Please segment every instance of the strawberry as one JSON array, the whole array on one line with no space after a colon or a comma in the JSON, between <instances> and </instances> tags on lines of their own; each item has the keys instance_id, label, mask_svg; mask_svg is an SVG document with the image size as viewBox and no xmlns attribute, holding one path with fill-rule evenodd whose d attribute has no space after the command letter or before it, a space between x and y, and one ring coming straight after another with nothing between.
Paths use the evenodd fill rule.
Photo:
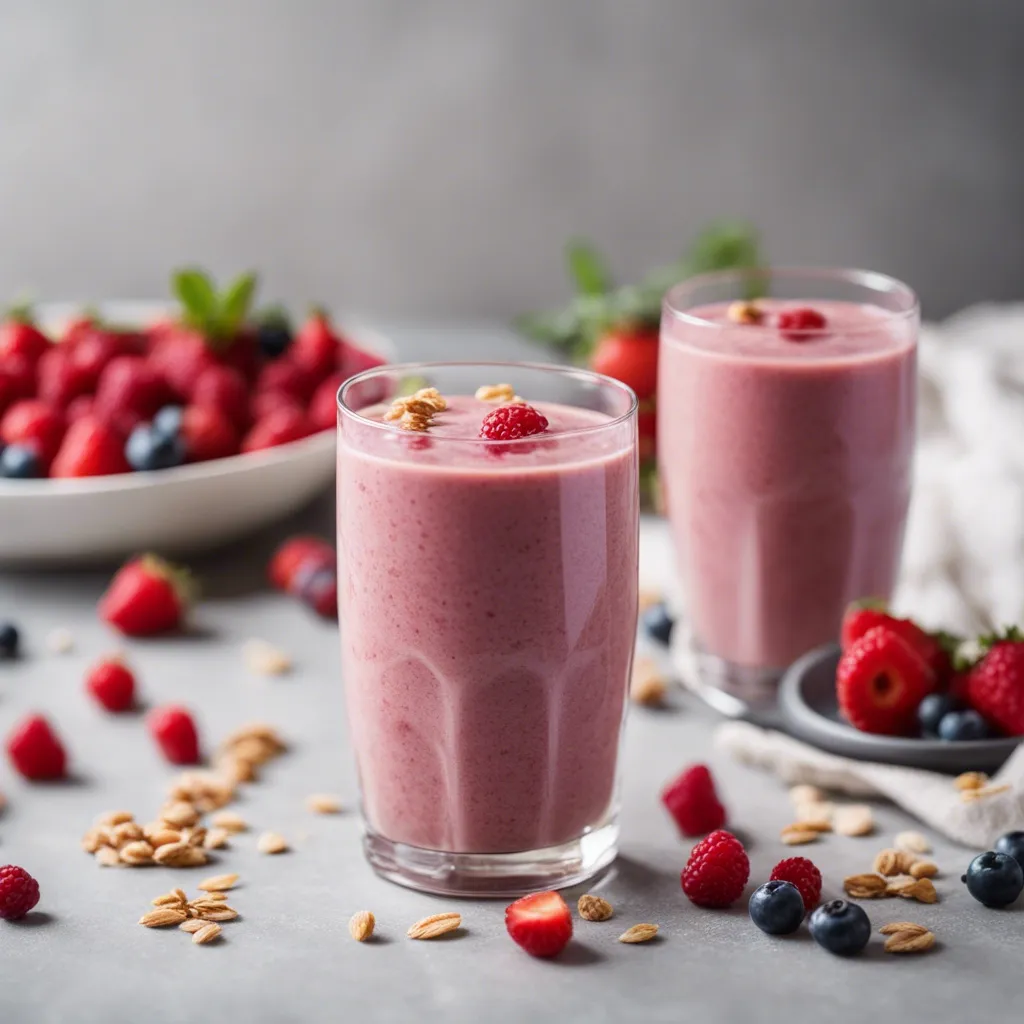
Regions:
<instances>
[{"instance_id":1,"label":"strawberry","mask_svg":"<svg viewBox=\"0 0 1024 1024\"><path fill-rule=\"evenodd\" d=\"M94 415L95 398L91 395L81 395L71 400L67 406L65 413L66 422L70 424L85 417Z\"/></svg>"},{"instance_id":2,"label":"strawberry","mask_svg":"<svg viewBox=\"0 0 1024 1024\"><path fill-rule=\"evenodd\" d=\"M14 768L26 779L37 781L55 780L64 777L66 770L67 755L59 737L44 717L40 715L31 715L20 722L8 736L6 746L8 755Z\"/></svg>"},{"instance_id":3,"label":"strawberry","mask_svg":"<svg viewBox=\"0 0 1024 1024\"><path fill-rule=\"evenodd\" d=\"M317 388L310 403L308 416L311 427L316 431L334 429L337 423L337 392L346 378L343 373L334 373L326 378Z\"/></svg>"},{"instance_id":4,"label":"strawberry","mask_svg":"<svg viewBox=\"0 0 1024 1024\"><path fill-rule=\"evenodd\" d=\"M61 345L71 348L81 339L90 335L98 327L98 320L95 314L89 313L84 313L71 319L64 327L60 341Z\"/></svg>"},{"instance_id":5,"label":"strawberry","mask_svg":"<svg viewBox=\"0 0 1024 1024\"><path fill-rule=\"evenodd\" d=\"M302 405L308 400L314 388L314 382L311 376L302 368L285 357L266 364L261 370L256 382L256 392L276 391L288 395Z\"/></svg>"},{"instance_id":6,"label":"strawberry","mask_svg":"<svg viewBox=\"0 0 1024 1024\"><path fill-rule=\"evenodd\" d=\"M507 907L505 913L506 928L513 941L532 956L545 958L554 956L561 952L572 938L573 924L569 908L560 894L553 890L529 895L517 900Z\"/></svg>"},{"instance_id":7,"label":"strawberry","mask_svg":"<svg viewBox=\"0 0 1024 1024\"><path fill-rule=\"evenodd\" d=\"M252 396L250 404L251 419L255 422L266 418L279 409L288 409L302 413L304 406L291 395L278 391L258 392Z\"/></svg>"},{"instance_id":8,"label":"strawberry","mask_svg":"<svg viewBox=\"0 0 1024 1024\"><path fill-rule=\"evenodd\" d=\"M843 650L847 649L870 629L882 626L897 634L916 651L928 664L940 682L947 681L952 672L952 664L950 655L939 638L926 632L910 619L897 618L887 614L885 603L872 601L852 603L847 609L842 622L840 642Z\"/></svg>"},{"instance_id":9,"label":"strawberry","mask_svg":"<svg viewBox=\"0 0 1024 1024\"><path fill-rule=\"evenodd\" d=\"M216 356L200 332L179 326L177 330L167 332L152 345L147 358L149 364L167 383L176 398L186 401L191 398L193 390L201 376L209 369L217 365Z\"/></svg>"},{"instance_id":10,"label":"strawberry","mask_svg":"<svg viewBox=\"0 0 1024 1024\"><path fill-rule=\"evenodd\" d=\"M242 443L242 452L251 452L265 449L292 442L308 436L310 427L307 417L299 409L279 408L257 422L246 435Z\"/></svg>"},{"instance_id":11,"label":"strawberry","mask_svg":"<svg viewBox=\"0 0 1024 1024\"><path fill-rule=\"evenodd\" d=\"M105 418L126 434L139 422L151 420L158 410L169 402L170 397L166 381L150 362L141 356L133 355L122 355L112 360L101 373L96 391L95 409L98 415Z\"/></svg>"},{"instance_id":12,"label":"strawberry","mask_svg":"<svg viewBox=\"0 0 1024 1024\"><path fill-rule=\"evenodd\" d=\"M991 644L987 652L967 675L964 691L968 704L1009 736L1024 736L1024 637L1015 628Z\"/></svg>"},{"instance_id":13,"label":"strawberry","mask_svg":"<svg viewBox=\"0 0 1024 1024\"><path fill-rule=\"evenodd\" d=\"M218 355L220 363L237 371L248 381L255 381L261 366L261 361L259 347L255 336L250 330L243 330L238 333Z\"/></svg>"},{"instance_id":14,"label":"strawberry","mask_svg":"<svg viewBox=\"0 0 1024 1024\"><path fill-rule=\"evenodd\" d=\"M178 628L182 623L190 603L192 586L187 572L151 554L129 561L118 570L99 602L98 610L101 619L128 636L146 636Z\"/></svg>"},{"instance_id":15,"label":"strawberry","mask_svg":"<svg viewBox=\"0 0 1024 1024\"><path fill-rule=\"evenodd\" d=\"M100 476L130 472L130 467L124 455L124 441L119 432L109 424L93 415L87 415L70 424L50 468L50 476L56 478Z\"/></svg>"},{"instance_id":16,"label":"strawberry","mask_svg":"<svg viewBox=\"0 0 1024 1024\"><path fill-rule=\"evenodd\" d=\"M249 392L248 383L240 372L230 367L217 364L203 371L192 389L191 402L197 406L208 406L218 409L225 414L238 430L245 430L249 423Z\"/></svg>"},{"instance_id":17,"label":"strawberry","mask_svg":"<svg viewBox=\"0 0 1024 1024\"><path fill-rule=\"evenodd\" d=\"M91 387L88 374L74 363L70 349L54 346L39 359L38 370L38 397L59 408L65 408L73 399L90 391Z\"/></svg>"},{"instance_id":18,"label":"strawberry","mask_svg":"<svg viewBox=\"0 0 1024 1024\"><path fill-rule=\"evenodd\" d=\"M335 563L335 550L328 542L318 537L305 535L288 538L275 552L268 566L268 576L273 586L282 591L297 593L296 582L300 573L308 569L319 569L325 567L333 567Z\"/></svg>"},{"instance_id":19,"label":"strawberry","mask_svg":"<svg viewBox=\"0 0 1024 1024\"><path fill-rule=\"evenodd\" d=\"M654 398L657 390L658 344L658 334L656 329L641 329L630 327L619 327L600 336L588 363L594 371L609 376L626 384L634 390L641 401Z\"/></svg>"},{"instance_id":20,"label":"strawberry","mask_svg":"<svg viewBox=\"0 0 1024 1024\"><path fill-rule=\"evenodd\" d=\"M121 712L133 707L135 700L135 678L133 672L119 659L115 657L102 660L91 668L86 677L86 690L105 709L112 712Z\"/></svg>"},{"instance_id":21,"label":"strawberry","mask_svg":"<svg viewBox=\"0 0 1024 1024\"><path fill-rule=\"evenodd\" d=\"M908 642L885 626L876 626L855 641L841 656L837 670L837 697L840 710L853 726L865 732L888 735L911 735L917 731L917 710L921 700L936 689L936 677L930 666Z\"/></svg>"},{"instance_id":22,"label":"strawberry","mask_svg":"<svg viewBox=\"0 0 1024 1024\"><path fill-rule=\"evenodd\" d=\"M44 353L50 349L51 344L47 336L33 324L27 311L19 309L13 312L0 326L0 361L6 361L9 357L16 356L26 360L30 365L35 366Z\"/></svg>"},{"instance_id":23,"label":"strawberry","mask_svg":"<svg viewBox=\"0 0 1024 1024\"><path fill-rule=\"evenodd\" d=\"M181 437L185 447L186 459L191 462L198 462L228 457L239 453L239 437L234 425L222 411L212 406L197 405L187 407L182 411L181 430Z\"/></svg>"},{"instance_id":24,"label":"strawberry","mask_svg":"<svg viewBox=\"0 0 1024 1024\"><path fill-rule=\"evenodd\" d=\"M118 356L131 354L131 348L124 335L103 328L92 323L90 326L81 328L73 342L64 341L63 345L69 345L71 361L89 383L90 390L95 388L102 372L111 361Z\"/></svg>"},{"instance_id":25,"label":"strawberry","mask_svg":"<svg viewBox=\"0 0 1024 1024\"><path fill-rule=\"evenodd\" d=\"M9 408L0 421L0 441L6 444L26 444L35 451L44 470L48 469L60 446L66 427L65 417L60 411L47 403L37 399L28 399L17 402Z\"/></svg>"},{"instance_id":26,"label":"strawberry","mask_svg":"<svg viewBox=\"0 0 1024 1024\"><path fill-rule=\"evenodd\" d=\"M199 760L199 745L197 729L191 714L184 708L172 705L157 709L150 713L147 720L149 730L167 760L173 764L180 765L196 764Z\"/></svg>"},{"instance_id":27,"label":"strawberry","mask_svg":"<svg viewBox=\"0 0 1024 1024\"><path fill-rule=\"evenodd\" d=\"M336 368L340 343L333 331L327 314L323 310L315 309L297 334L288 352L288 358L305 372L315 386Z\"/></svg>"},{"instance_id":28,"label":"strawberry","mask_svg":"<svg viewBox=\"0 0 1024 1024\"><path fill-rule=\"evenodd\" d=\"M386 360L370 352L360 348L346 338L342 336L337 356L337 367L345 379L360 373L386 364Z\"/></svg>"}]
</instances>

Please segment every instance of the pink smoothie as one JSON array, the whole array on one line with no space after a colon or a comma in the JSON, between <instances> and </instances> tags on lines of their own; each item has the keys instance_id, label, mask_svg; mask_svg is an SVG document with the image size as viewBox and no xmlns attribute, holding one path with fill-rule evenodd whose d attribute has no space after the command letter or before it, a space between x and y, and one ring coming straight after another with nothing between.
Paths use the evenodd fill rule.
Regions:
<instances>
[{"instance_id":1,"label":"pink smoothie","mask_svg":"<svg viewBox=\"0 0 1024 1024\"><path fill-rule=\"evenodd\" d=\"M782 668L814 646L836 639L846 603L866 596L889 597L896 576L909 497L914 432L917 322L872 306L840 302L802 303L764 300L768 326L733 324L724 303L690 309L685 319L667 307L663 320L658 404L659 461L689 617L699 647L740 666ZM828 332L802 343L788 340L770 324L777 309L810 305L827 316Z\"/></svg>"},{"instance_id":2,"label":"pink smoothie","mask_svg":"<svg viewBox=\"0 0 1024 1024\"><path fill-rule=\"evenodd\" d=\"M498 452L476 437L490 405L465 396L447 396L449 410L436 416L430 432L418 435L343 415L339 438L338 487L343 672L366 817L372 830L393 841L446 852L499 853L531 850L571 841L605 820L614 806L616 763L634 642L637 595L637 469L634 426L627 422L605 430L586 430L611 422L600 413L535 402L551 423L546 434ZM362 413L379 421L380 409Z\"/></svg>"}]
</instances>

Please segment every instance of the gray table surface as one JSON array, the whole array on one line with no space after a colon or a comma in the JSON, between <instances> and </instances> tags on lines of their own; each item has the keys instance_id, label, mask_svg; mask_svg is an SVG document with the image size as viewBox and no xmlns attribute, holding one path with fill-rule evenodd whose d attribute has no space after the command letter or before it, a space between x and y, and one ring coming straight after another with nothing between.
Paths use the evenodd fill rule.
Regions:
<instances>
[{"instance_id":1,"label":"gray table surface","mask_svg":"<svg viewBox=\"0 0 1024 1024\"><path fill-rule=\"evenodd\" d=\"M0 922L0 1022L173 1022L234 1019L275 1024L348 1020L542 1021L809 1020L821 1021L1009 1019L1018 1012L1024 901L1004 912L987 911L967 897L958 879L972 852L936 841L941 902L931 907L891 900L866 905L874 924L910 919L934 928L941 946L923 957L885 956L877 936L864 957L843 961L819 950L804 932L790 939L769 939L749 924L744 904L725 911L701 911L682 897L678 876L689 849L657 802L660 786L686 763L703 759L712 764L735 826L751 850L752 882L765 879L775 861L796 851L811 855L826 876L826 892L835 896L844 875L868 869L875 852L910 822L892 807L878 807L879 833L871 839L828 838L814 846L791 852L776 837L791 817L785 788L771 777L720 758L710 748L715 715L681 692L666 710L632 712L624 744L622 854L609 876L591 887L615 904L616 917L606 924L577 923L575 941L556 962L533 961L510 942L503 927L504 901L455 901L416 894L377 879L361 859L356 791L340 684L337 632L262 585L264 560L278 538L300 527L331 531L333 502L329 494L294 520L196 565L207 589L192 637L123 644L98 623L94 607L109 572L0 573L0 616L16 617L26 634L26 658L0 667L0 733L31 708L45 711L58 724L72 752L73 779L60 785L28 785L0 765L0 786L10 801L0 820L0 863L21 863L39 879L43 894L37 911L19 925ZM83 671L96 656L118 646L128 648L148 706L173 701L193 706L209 743L249 719L277 724L292 747L236 805L254 830L235 839L211 871L99 869L77 846L81 833L101 811L124 807L147 819L158 807L173 771L156 756L139 715L104 716L82 694ZM199 948L177 931L146 930L135 924L152 897L176 884L188 889L213 870L238 871L243 881L230 899L243 916L225 927L221 945ZM394 329L404 356L441 358L523 353L501 331ZM293 676L270 680L249 675L239 649L250 636L274 641L297 659ZM421 916L454 907L463 914L465 932L449 941L411 942L404 930ZM373 910L378 922L377 941L360 946L349 939L346 921L357 909ZM337 817L313 816L302 805L308 793L338 792L349 810ZM627 946L615 942L623 928L642 920L660 924L660 938L649 945ZM255 837L264 828L281 831L294 851L275 858L256 853ZM45 633L58 625L74 631L77 650L59 657L45 649ZM649 580L665 570L648 556L644 568ZM663 527L647 522L645 541Z\"/></svg>"}]
</instances>

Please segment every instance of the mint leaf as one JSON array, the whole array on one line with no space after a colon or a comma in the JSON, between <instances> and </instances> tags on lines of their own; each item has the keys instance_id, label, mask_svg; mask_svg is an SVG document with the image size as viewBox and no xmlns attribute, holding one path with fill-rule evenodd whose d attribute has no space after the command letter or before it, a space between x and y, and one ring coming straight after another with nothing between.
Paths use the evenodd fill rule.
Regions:
<instances>
[{"instance_id":1,"label":"mint leaf","mask_svg":"<svg viewBox=\"0 0 1024 1024\"><path fill-rule=\"evenodd\" d=\"M753 226L741 221L719 221L711 224L699 234L689 249L686 260L690 274L695 274L727 269L755 267L760 266L759 237Z\"/></svg>"},{"instance_id":2,"label":"mint leaf","mask_svg":"<svg viewBox=\"0 0 1024 1024\"><path fill-rule=\"evenodd\" d=\"M226 335L234 335L247 320L258 281L256 272L248 272L235 279L220 296L219 305L218 327Z\"/></svg>"},{"instance_id":3,"label":"mint leaf","mask_svg":"<svg viewBox=\"0 0 1024 1024\"><path fill-rule=\"evenodd\" d=\"M611 286L610 275L602 257L593 245L585 240L577 239L569 242L566 247L566 256L570 276L575 286L578 295L601 295L607 293Z\"/></svg>"},{"instance_id":4,"label":"mint leaf","mask_svg":"<svg viewBox=\"0 0 1024 1024\"><path fill-rule=\"evenodd\" d=\"M190 326L207 334L216 322L219 308L218 296L212 282L207 274L198 268L185 268L174 272L172 279L172 290L182 305L184 313L184 321Z\"/></svg>"}]
</instances>

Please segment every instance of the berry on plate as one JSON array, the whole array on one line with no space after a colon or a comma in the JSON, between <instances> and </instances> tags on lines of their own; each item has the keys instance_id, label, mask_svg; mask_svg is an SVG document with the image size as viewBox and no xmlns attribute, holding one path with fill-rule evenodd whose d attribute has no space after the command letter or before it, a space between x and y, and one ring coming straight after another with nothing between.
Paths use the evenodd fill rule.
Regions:
<instances>
[{"instance_id":1,"label":"berry on plate","mask_svg":"<svg viewBox=\"0 0 1024 1024\"><path fill-rule=\"evenodd\" d=\"M129 561L118 570L99 602L100 618L124 634L134 636L150 635L178 628L184 619L192 594L191 580L185 571L151 554Z\"/></svg>"},{"instance_id":2,"label":"berry on plate","mask_svg":"<svg viewBox=\"0 0 1024 1024\"><path fill-rule=\"evenodd\" d=\"M269 360L277 359L284 355L292 343L293 335L289 318L283 310L274 308L263 314L256 326L256 343L263 356Z\"/></svg>"},{"instance_id":3,"label":"berry on plate","mask_svg":"<svg viewBox=\"0 0 1024 1024\"><path fill-rule=\"evenodd\" d=\"M16 771L27 779L35 781L55 780L65 776L67 758L62 742L44 717L40 715L30 715L19 723L7 737L6 747L9 758Z\"/></svg>"},{"instance_id":4,"label":"berry on plate","mask_svg":"<svg viewBox=\"0 0 1024 1024\"><path fill-rule=\"evenodd\" d=\"M666 646L670 641L675 622L670 615L664 602L656 602L643 612L642 621L645 630L654 640Z\"/></svg>"},{"instance_id":5,"label":"berry on plate","mask_svg":"<svg viewBox=\"0 0 1024 1024\"><path fill-rule=\"evenodd\" d=\"M180 400L189 400L200 378L210 369L217 365L216 356L200 332L183 327L165 333L151 348L147 358L150 367L165 380L176 398Z\"/></svg>"},{"instance_id":6,"label":"berry on plate","mask_svg":"<svg viewBox=\"0 0 1024 1024\"><path fill-rule=\"evenodd\" d=\"M340 341L333 331L327 314L321 310L314 310L295 337L288 355L290 360L304 371L314 385L322 380L336 368Z\"/></svg>"},{"instance_id":7,"label":"berry on plate","mask_svg":"<svg viewBox=\"0 0 1024 1024\"><path fill-rule=\"evenodd\" d=\"M150 732L167 760L173 764L184 765L196 764L199 760L199 745L197 729L190 713L182 707L171 705L152 711L146 720Z\"/></svg>"},{"instance_id":8,"label":"berry on plate","mask_svg":"<svg viewBox=\"0 0 1024 1024\"><path fill-rule=\"evenodd\" d=\"M92 387L88 373L74 363L70 351L62 347L53 346L40 358L38 366L38 380L37 397L59 408L66 408L73 399L89 392Z\"/></svg>"},{"instance_id":9,"label":"berry on plate","mask_svg":"<svg viewBox=\"0 0 1024 1024\"><path fill-rule=\"evenodd\" d=\"M250 405L251 421L261 421L267 418L273 413L280 409L289 409L301 413L303 412L303 404L291 395L283 391L257 391L252 397Z\"/></svg>"},{"instance_id":10,"label":"berry on plate","mask_svg":"<svg viewBox=\"0 0 1024 1024\"><path fill-rule=\"evenodd\" d=\"M95 407L97 414L118 426L125 434L139 421L149 421L170 397L165 378L143 357L135 355L123 355L112 360L102 371L96 390Z\"/></svg>"},{"instance_id":11,"label":"berry on plate","mask_svg":"<svg viewBox=\"0 0 1024 1024\"><path fill-rule=\"evenodd\" d=\"M0 421L0 440L6 444L17 444L32 448L36 453L43 468L48 468L59 448L66 429L65 417L59 410L47 403L37 399L25 399L10 406Z\"/></svg>"},{"instance_id":12,"label":"berry on plate","mask_svg":"<svg viewBox=\"0 0 1024 1024\"><path fill-rule=\"evenodd\" d=\"M69 402L65 410L65 418L68 425L80 419L94 415L95 409L95 399L93 395L80 395Z\"/></svg>"},{"instance_id":13,"label":"berry on plate","mask_svg":"<svg viewBox=\"0 0 1024 1024\"><path fill-rule=\"evenodd\" d=\"M37 904L40 897L39 885L35 879L21 867L13 865L0 866L0 919L13 921L23 919Z\"/></svg>"},{"instance_id":14,"label":"berry on plate","mask_svg":"<svg viewBox=\"0 0 1024 1024\"><path fill-rule=\"evenodd\" d=\"M958 703L951 694L941 693L935 693L927 696L922 700L918 708L917 716L923 737L938 737L940 721L950 712L959 710Z\"/></svg>"},{"instance_id":15,"label":"berry on plate","mask_svg":"<svg viewBox=\"0 0 1024 1024\"><path fill-rule=\"evenodd\" d=\"M824 315L819 311L809 307L797 307L779 312L776 319L776 325L783 336L792 341L808 341L827 328L827 321Z\"/></svg>"},{"instance_id":16,"label":"berry on plate","mask_svg":"<svg viewBox=\"0 0 1024 1024\"><path fill-rule=\"evenodd\" d=\"M20 633L14 624L8 621L0 621L0 660L13 660L19 655Z\"/></svg>"},{"instance_id":17,"label":"berry on plate","mask_svg":"<svg viewBox=\"0 0 1024 1024\"><path fill-rule=\"evenodd\" d=\"M218 409L208 406L188 406L182 411L180 425L180 434L186 458L191 462L198 462L231 456L239 453L239 438L234 426L225 414Z\"/></svg>"},{"instance_id":18,"label":"berry on plate","mask_svg":"<svg viewBox=\"0 0 1024 1024\"><path fill-rule=\"evenodd\" d=\"M681 885L684 893L694 904L708 908L723 908L729 906L741 897L749 876L750 868L749 859L743 846L735 836L725 830L718 830L713 832L695 846L681 875Z\"/></svg>"},{"instance_id":19,"label":"berry on plate","mask_svg":"<svg viewBox=\"0 0 1024 1024\"><path fill-rule=\"evenodd\" d=\"M10 312L7 317L0 325L0 361L5 361L11 357L20 357L35 366L43 354L51 348L51 343L45 334L34 325L29 309L19 308Z\"/></svg>"},{"instance_id":20,"label":"berry on plate","mask_svg":"<svg viewBox=\"0 0 1024 1024\"><path fill-rule=\"evenodd\" d=\"M317 536L302 535L289 538L280 545L272 557L268 567L268 576L273 586L280 590L292 593L298 593L297 580L302 572L334 567L336 559L335 550L331 544Z\"/></svg>"},{"instance_id":21,"label":"berry on plate","mask_svg":"<svg viewBox=\"0 0 1024 1024\"><path fill-rule=\"evenodd\" d=\"M1024 870L1024 831L1013 831L999 837L994 846L995 852L1006 854L1013 857Z\"/></svg>"},{"instance_id":22,"label":"berry on plate","mask_svg":"<svg viewBox=\"0 0 1024 1024\"><path fill-rule=\"evenodd\" d=\"M931 635L911 620L889 615L883 602L866 601L851 604L845 613L841 630L841 646L844 651L871 629L880 626L884 626L898 635L916 651L929 665L940 683L948 678L952 670L951 658L943 639L955 642L957 638Z\"/></svg>"},{"instance_id":23,"label":"berry on plate","mask_svg":"<svg viewBox=\"0 0 1024 1024\"><path fill-rule=\"evenodd\" d=\"M972 709L950 711L943 716L939 723L937 733L940 739L956 742L982 740L991 737L991 732L985 719L976 711Z\"/></svg>"},{"instance_id":24,"label":"berry on plate","mask_svg":"<svg viewBox=\"0 0 1024 1024\"><path fill-rule=\"evenodd\" d=\"M546 430L549 424L548 419L531 406L525 404L502 405L486 414L480 429L479 436L489 440L513 440L537 435Z\"/></svg>"},{"instance_id":25,"label":"berry on plate","mask_svg":"<svg viewBox=\"0 0 1024 1024\"><path fill-rule=\"evenodd\" d=\"M129 472L131 468L124 455L124 442L119 432L107 422L94 416L87 416L73 422L69 427L50 469L50 475L55 478L71 478L110 475Z\"/></svg>"},{"instance_id":26,"label":"berry on plate","mask_svg":"<svg viewBox=\"0 0 1024 1024\"><path fill-rule=\"evenodd\" d=\"M779 880L789 882L796 886L802 897L805 910L810 913L821 900L822 877L818 868L809 859L802 857L793 857L782 860L773 868L770 876L771 880Z\"/></svg>"},{"instance_id":27,"label":"berry on plate","mask_svg":"<svg viewBox=\"0 0 1024 1024\"><path fill-rule=\"evenodd\" d=\"M121 355L131 354L132 350L128 337L121 333L105 329L97 324L91 324L88 328L82 327L71 341L66 337L62 345L69 346L71 362L88 381L91 390L95 388L104 369L115 358Z\"/></svg>"},{"instance_id":28,"label":"berry on plate","mask_svg":"<svg viewBox=\"0 0 1024 1024\"><path fill-rule=\"evenodd\" d=\"M266 364L260 371L256 383L256 392L279 392L286 395L302 405L310 398L315 386L314 380L306 370L287 358Z\"/></svg>"},{"instance_id":29,"label":"berry on plate","mask_svg":"<svg viewBox=\"0 0 1024 1024\"><path fill-rule=\"evenodd\" d=\"M987 720L997 726L1009 736L1024 736L1024 641L1016 630L1011 630L1006 638L996 640L982 658L970 671L966 679L965 694L967 703Z\"/></svg>"},{"instance_id":30,"label":"berry on plate","mask_svg":"<svg viewBox=\"0 0 1024 1024\"><path fill-rule=\"evenodd\" d=\"M167 405L158 411L152 422L153 427L162 434L173 437L180 435L182 427L183 415L183 407L175 405Z\"/></svg>"},{"instance_id":31,"label":"berry on plate","mask_svg":"<svg viewBox=\"0 0 1024 1024\"><path fill-rule=\"evenodd\" d=\"M35 449L29 445L8 445L0 451L0 478L13 479L32 479L42 477L44 473L43 466Z\"/></svg>"},{"instance_id":32,"label":"berry on plate","mask_svg":"<svg viewBox=\"0 0 1024 1024\"><path fill-rule=\"evenodd\" d=\"M794 933L801 926L805 913L804 903L798 888L790 882L782 880L771 880L755 890L750 899L748 907L749 916L755 925L769 935L782 935Z\"/></svg>"},{"instance_id":33,"label":"berry on plate","mask_svg":"<svg viewBox=\"0 0 1024 1024\"><path fill-rule=\"evenodd\" d=\"M214 365L203 371L194 384L191 395L191 404L197 406L211 406L225 414L239 431L246 429L249 422L249 393L248 382L239 371L228 366Z\"/></svg>"},{"instance_id":34,"label":"berry on plate","mask_svg":"<svg viewBox=\"0 0 1024 1024\"><path fill-rule=\"evenodd\" d=\"M105 709L112 712L121 712L133 707L135 700L135 678L133 673L118 657L104 659L93 666L86 675L86 688L90 695Z\"/></svg>"},{"instance_id":35,"label":"berry on plate","mask_svg":"<svg viewBox=\"0 0 1024 1024\"><path fill-rule=\"evenodd\" d=\"M853 726L865 732L889 735L910 735L915 731L918 708L923 698L935 689L935 675L931 668L907 642L883 625L871 629L842 653L837 670L837 697L840 710Z\"/></svg>"},{"instance_id":36,"label":"berry on plate","mask_svg":"<svg viewBox=\"0 0 1024 1024\"><path fill-rule=\"evenodd\" d=\"M712 776L708 768L701 763L688 767L662 790L661 799L678 826L683 835L693 837L707 834L723 827L727 819L726 809L719 801Z\"/></svg>"},{"instance_id":37,"label":"berry on plate","mask_svg":"<svg viewBox=\"0 0 1024 1024\"><path fill-rule=\"evenodd\" d=\"M140 424L131 432L125 447L125 457L133 469L139 471L151 471L165 469L180 465L185 461L185 447L180 437L162 432L152 424Z\"/></svg>"},{"instance_id":38,"label":"berry on plate","mask_svg":"<svg viewBox=\"0 0 1024 1024\"><path fill-rule=\"evenodd\" d=\"M317 388L313 395L309 409L309 420L312 427L315 431L333 429L337 422L337 393L346 378L340 373L336 373L327 377Z\"/></svg>"},{"instance_id":39,"label":"berry on plate","mask_svg":"<svg viewBox=\"0 0 1024 1024\"><path fill-rule=\"evenodd\" d=\"M810 915L809 926L812 937L818 944L831 953L842 956L850 956L861 952L868 944L871 934L871 923L865 911L859 906L845 900L837 899L821 905Z\"/></svg>"},{"instance_id":40,"label":"berry on plate","mask_svg":"<svg viewBox=\"0 0 1024 1024\"><path fill-rule=\"evenodd\" d=\"M1024 888L1024 871L1018 861L1008 853L989 851L974 858L961 880L965 883L970 894L985 906L992 908L1001 908L1015 902Z\"/></svg>"},{"instance_id":41,"label":"berry on plate","mask_svg":"<svg viewBox=\"0 0 1024 1024\"><path fill-rule=\"evenodd\" d=\"M272 412L264 418L257 421L244 438L241 446L243 452L258 451L299 440L309 435L310 425L306 416L301 410L295 408L281 407Z\"/></svg>"},{"instance_id":42,"label":"berry on plate","mask_svg":"<svg viewBox=\"0 0 1024 1024\"><path fill-rule=\"evenodd\" d=\"M552 957L560 953L571 939L573 932L572 918L568 905L558 892L547 891L529 895L517 900L507 907L505 913L506 928L513 941L533 957Z\"/></svg>"}]
</instances>

